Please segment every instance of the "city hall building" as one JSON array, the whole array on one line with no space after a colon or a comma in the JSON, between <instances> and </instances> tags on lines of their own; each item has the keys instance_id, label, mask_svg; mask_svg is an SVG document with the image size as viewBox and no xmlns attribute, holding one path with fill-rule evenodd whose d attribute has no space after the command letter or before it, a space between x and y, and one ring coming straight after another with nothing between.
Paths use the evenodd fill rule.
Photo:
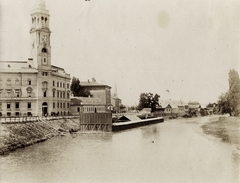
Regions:
<instances>
[{"instance_id":1,"label":"city hall building","mask_svg":"<svg viewBox=\"0 0 240 183\"><path fill-rule=\"evenodd\" d=\"M30 31L31 41L31 57L26 61L0 61L0 117L23 116L34 116L51 115L55 114L64 115L70 114L70 74L67 74L64 69L51 64L51 47L50 42L51 32L49 26L49 12L46 8L44 1L39 1L31 13L31 22L32 22Z\"/></svg>"}]
</instances>

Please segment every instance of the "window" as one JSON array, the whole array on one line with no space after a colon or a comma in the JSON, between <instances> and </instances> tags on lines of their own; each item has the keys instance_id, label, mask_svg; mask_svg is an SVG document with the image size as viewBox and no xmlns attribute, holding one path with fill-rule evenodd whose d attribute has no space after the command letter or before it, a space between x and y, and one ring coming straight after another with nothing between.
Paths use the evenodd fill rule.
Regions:
<instances>
[{"instance_id":1,"label":"window","mask_svg":"<svg viewBox=\"0 0 240 183\"><path fill-rule=\"evenodd\" d=\"M7 89L7 96L10 97L11 93L11 89Z\"/></svg>"},{"instance_id":2,"label":"window","mask_svg":"<svg viewBox=\"0 0 240 183\"><path fill-rule=\"evenodd\" d=\"M53 86L55 86L55 81L53 81Z\"/></svg>"},{"instance_id":3,"label":"window","mask_svg":"<svg viewBox=\"0 0 240 183\"><path fill-rule=\"evenodd\" d=\"M62 82L60 82L60 87L62 87Z\"/></svg>"},{"instance_id":4,"label":"window","mask_svg":"<svg viewBox=\"0 0 240 183\"><path fill-rule=\"evenodd\" d=\"M53 102L53 108L55 108L55 102Z\"/></svg>"},{"instance_id":5,"label":"window","mask_svg":"<svg viewBox=\"0 0 240 183\"><path fill-rule=\"evenodd\" d=\"M19 117L20 113L19 115L19 112L16 112L15 115L17 117Z\"/></svg>"},{"instance_id":6,"label":"window","mask_svg":"<svg viewBox=\"0 0 240 183\"><path fill-rule=\"evenodd\" d=\"M43 92L43 97L46 97L46 91Z\"/></svg>"},{"instance_id":7,"label":"window","mask_svg":"<svg viewBox=\"0 0 240 183\"><path fill-rule=\"evenodd\" d=\"M67 92L67 98L71 97L70 96L69 92L68 94Z\"/></svg>"},{"instance_id":8,"label":"window","mask_svg":"<svg viewBox=\"0 0 240 183\"><path fill-rule=\"evenodd\" d=\"M65 83L63 83L63 88L65 88Z\"/></svg>"},{"instance_id":9,"label":"window","mask_svg":"<svg viewBox=\"0 0 240 183\"><path fill-rule=\"evenodd\" d=\"M16 102L15 104L15 108L18 109L19 109L19 102Z\"/></svg>"},{"instance_id":10,"label":"window","mask_svg":"<svg viewBox=\"0 0 240 183\"><path fill-rule=\"evenodd\" d=\"M53 97L55 97L55 91L53 91Z\"/></svg>"},{"instance_id":11,"label":"window","mask_svg":"<svg viewBox=\"0 0 240 183\"><path fill-rule=\"evenodd\" d=\"M2 112L0 112L0 117L2 117Z\"/></svg>"},{"instance_id":12,"label":"window","mask_svg":"<svg viewBox=\"0 0 240 183\"><path fill-rule=\"evenodd\" d=\"M31 107L31 102L28 102L27 105L28 109L32 108Z\"/></svg>"},{"instance_id":13,"label":"window","mask_svg":"<svg viewBox=\"0 0 240 183\"><path fill-rule=\"evenodd\" d=\"M30 112L27 113L28 116L32 116L32 113Z\"/></svg>"},{"instance_id":14,"label":"window","mask_svg":"<svg viewBox=\"0 0 240 183\"><path fill-rule=\"evenodd\" d=\"M59 91L57 91L57 98L59 98Z\"/></svg>"},{"instance_id":15,"label":"window","mask_svg":"<svg viewBox=\"0 0 240 183\"><path fill-rule=\"evenodd\" d=\"M9 77L7 80L7 84L10 85L11 83L11 79Z\"/></svg>"},{"instance_id":16,"label":"window","mask_svg":"<svg viewBox=\"0 0 240 183\"><path fill-rule=\"evenodd\" d=\"M57 82L57 87L59 87L59 82Z\"/></svg>"},{"instance_id":17,"label":"window","mask_svg":"<svg viewBox=\"0 0 240 183\"><path fill-rule=\"evenodd\" d=\"M60 103L60 107L62 108L62 103Z\"/></svg>"},{"instance_id":18,"label":"window","mask_svg":"<svg viewBox=\"0 0 240 183\"><path fill-rule=\"evenodd\" d=\"M63 98L65 98L65 92L63 92Z\"/></svg>"},{"instance_id":19,"label":"window","mask_svg":"<svg viewBox=\"0 0 240 183\"><path fill-rule=\"evenodd\" d=\"M69 88L69 84L67 84L67 88Z\"/></svg>"},{"instance_id":20,"label":"window","mask_svg":"<svg viewBox=\"0 0 240 183\"><path fill-rule=\"evenodd\" d=\"M28 79L28 85L31 85L31 81L32 80Z\"/></svg>"},{"instance_id":21,"label":"window","mask_svg":"<svg viewBox=\"0 0 240 183\"><path fill-rule=\"evenodd\" d=\"M78 112L80 112L80 108L78 106L77 111Z\"/></svg>"},{"instance_id":22,"label":"window","mask_svg":"<svg viewBox=\"0 0 240 183\"><path fill-rule=\"evenodd\" d=\"M19 89L16 89L15 91L16 97L19 97L20 96L19 92L20 93Z\"/></svg>"},{"instance_id":23,"label":"window","mask_svg":"<svg viewBox=\"0 0 240 183\"><path fill-rule=\"evenodd\" d=\"M7 112L7 117L10 117L11 115L11 113L9 112Z\"/></svg>"},{"instance_id":24,"label":"window","mask_svg":"<svg viewBox=\"0 0 240 183\"><path fill-rule=\"evenodd\" d=\"M60 92L60 98L62 98L62 92Z\"/></svg>"},{"instance_id":25,"label":"window","mask_svg":"<svg viewBox=\"0 0 240 183\"><path fill-rule=\"evenodd\" d=\"M58 101L57 106L59 109L59 103Z\"/></svg>"},{"instance_id":26,"label":"window","mask_svg":"<svg viewBox=\"0 0 240 183\"><path fill-rule=\"evenodd\" d=\"M63 108L65 108L65 103L63 103Z\"/></svg>"},{"instance_id":27,"label":"window","mask_svg":"<svg viewBox=\"0 0 240 183\"><path fill-rule=\"evenodd\" d=\"M9 103L7 103L7 109L10 109L11 108L11 104Z\"/></svg>"},{"instance_id":28,"label":"window","mask_svg":"<svg viewBox=\"0 0 240 183\"><path fill-rule=\"evenodd\" d=\"M19 79L16 79L15 82L16 85L19 85Z\"/></svg>"}]
</instances>

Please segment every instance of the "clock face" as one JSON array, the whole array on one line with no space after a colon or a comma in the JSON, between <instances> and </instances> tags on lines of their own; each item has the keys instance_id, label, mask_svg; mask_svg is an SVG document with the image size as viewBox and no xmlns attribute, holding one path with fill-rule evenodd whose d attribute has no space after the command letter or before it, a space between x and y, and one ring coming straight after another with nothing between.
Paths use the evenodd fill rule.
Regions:
<instances>
[{"instance_id":1,"label":"clock face","mask_svg":"<svg viewBox=\"0 0 240 183\"><path fill-rule=\"evenodd\" d=\"M45 44L48 40L48 36L45 34L43 34L42 36L42 40Z\"/></svg>"}]
</instances>

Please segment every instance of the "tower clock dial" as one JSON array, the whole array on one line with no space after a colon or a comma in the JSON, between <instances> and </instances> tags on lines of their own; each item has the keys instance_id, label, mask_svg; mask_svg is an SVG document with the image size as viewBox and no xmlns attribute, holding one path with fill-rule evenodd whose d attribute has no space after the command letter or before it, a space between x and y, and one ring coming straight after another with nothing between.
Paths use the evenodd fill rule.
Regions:
<instances>
[{"instance_id":1,"label":"tower clock dial","mask_svg":"<svg viewBox=\"0 0 240 183\"><path fill-rule=\"evenodd\" d=\"M43 34L42 37L42 41L45 43L47 43L48 40L48 36L45 34Z\"/></svg>"}]
</instances>

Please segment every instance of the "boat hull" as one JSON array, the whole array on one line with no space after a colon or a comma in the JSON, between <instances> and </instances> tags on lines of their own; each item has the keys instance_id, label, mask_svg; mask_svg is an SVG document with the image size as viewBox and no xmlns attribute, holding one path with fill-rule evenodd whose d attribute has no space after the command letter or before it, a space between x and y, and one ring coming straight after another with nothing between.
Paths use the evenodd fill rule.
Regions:
<instances>
[{"instance_id":1,"label":"boat hull","mask_svg":"<svg viewBox=\"0 0 240 183\"><path fill-rule=\"evenodd\" d=\"M164 118L162 117L158 117L156 118L145 119L141 120L141 119L137 121L133 121L123 122L113 123L112 126L112 131L119 131L123 130L137 127L142 126L148 125L149 124L153 124L157 123L164 122Z\"/></svg>"}]
</instances>

